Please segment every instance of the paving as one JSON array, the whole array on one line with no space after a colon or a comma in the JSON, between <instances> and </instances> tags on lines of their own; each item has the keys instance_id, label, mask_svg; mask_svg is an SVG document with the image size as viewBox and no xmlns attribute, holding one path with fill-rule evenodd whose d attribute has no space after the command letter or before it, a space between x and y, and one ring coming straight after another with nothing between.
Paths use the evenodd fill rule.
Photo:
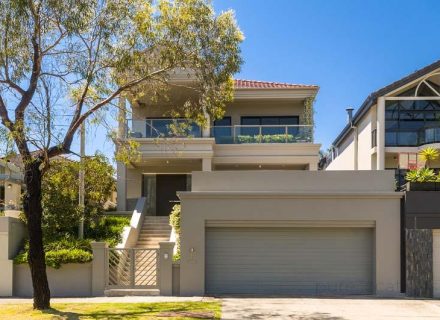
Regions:
<instances>
[{"instance_id":1,"label":"paving","mask_svg":"<svg viewBox=\"0 0 440 320\"><path fill-rule=\"evenodd\" d=\"M440 319L440 301L436 300L387 299L369 298L293 298L223 298L222 319L226 320L249 319L257 320L262 319L316 320L416 320L425 319L429 320Z\"/></svg>"}]
</instances>

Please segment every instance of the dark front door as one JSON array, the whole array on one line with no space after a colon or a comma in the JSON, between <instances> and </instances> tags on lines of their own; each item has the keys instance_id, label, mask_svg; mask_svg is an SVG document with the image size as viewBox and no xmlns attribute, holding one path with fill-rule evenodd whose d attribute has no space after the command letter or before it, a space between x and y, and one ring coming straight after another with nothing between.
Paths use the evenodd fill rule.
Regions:
<instances>
[{"instance_id":1,"label":"dark front door","mask_svg":"<svg viewBox=\"0 0 440 320\"><path fill-rule=\"evenodd\" d=\"M183 174L165 174L161 175L156 175L156 216L168 216L171 212L172 208L178 199L176 193L179 191L187 191L187 175Z\"/></svg>"}]
</instances>

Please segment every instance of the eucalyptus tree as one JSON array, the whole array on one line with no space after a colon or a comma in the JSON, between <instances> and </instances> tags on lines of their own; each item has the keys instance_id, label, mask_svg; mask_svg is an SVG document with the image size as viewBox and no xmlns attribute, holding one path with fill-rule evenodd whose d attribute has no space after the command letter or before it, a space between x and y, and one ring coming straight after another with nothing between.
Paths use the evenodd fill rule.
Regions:
<instances>
[{"instance_id":1,"label":"eucalyptus tree","mask_svg":"<svg viewBox=\"0 0 440 320\"><path fill-rule=\"evenodd\" d=\"M50 292L47 279L41 227L42 209L42 178L49 168L51 158L70 152L77 129L86 121L106 117L117 104L117 99L122 95L130 95L134 98L147 92L153 96L163 95L173 85L170 79L175 70L186 70L194 80L191 89L197 93L197 98L175 107L177 111L198 119L202 113L215 118L222 115L224 104L232 98L232 75L239 70L241 62L239 45L243 38L231 10L216 15L209 0L1 0L0 5L0 120L7 137L3 142L13 144L23 160L25 189L23 203L30 243L29 258L34 294L34 308L41 309L50 307Z\"/></svg>"}]
</instances>

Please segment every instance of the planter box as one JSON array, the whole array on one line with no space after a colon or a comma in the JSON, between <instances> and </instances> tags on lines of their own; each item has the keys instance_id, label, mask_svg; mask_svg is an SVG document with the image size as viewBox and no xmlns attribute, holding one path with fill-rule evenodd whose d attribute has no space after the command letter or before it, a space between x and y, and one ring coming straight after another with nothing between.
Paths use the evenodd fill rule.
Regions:
<instances>
[{"instance_id":1,"label":"planter box","mask_svg":"<svg viewBox=\"0 0 440 320\"><path fill-rule=\"evenodd\" d=\"M406 190L409 191L440 191L440 182L407 182L406 186Z\"/></svg>"}]
</instances>

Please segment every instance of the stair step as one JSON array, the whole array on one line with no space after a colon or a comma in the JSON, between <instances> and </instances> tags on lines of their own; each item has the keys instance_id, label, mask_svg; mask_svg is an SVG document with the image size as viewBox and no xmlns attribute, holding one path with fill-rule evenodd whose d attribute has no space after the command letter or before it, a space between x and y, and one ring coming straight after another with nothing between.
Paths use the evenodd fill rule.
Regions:
<instances>
[{"instance_id":1,"label":"stair step","mask_svg":"<svg viewBox=\"0 0 440 320\"><path fill-rule=\"evenodd\" d=\"M114 297L133 296L157 296L161 295L159 289L109 289L104 291L104 295L108 297Z\"/></svg>"}]
</instances>

